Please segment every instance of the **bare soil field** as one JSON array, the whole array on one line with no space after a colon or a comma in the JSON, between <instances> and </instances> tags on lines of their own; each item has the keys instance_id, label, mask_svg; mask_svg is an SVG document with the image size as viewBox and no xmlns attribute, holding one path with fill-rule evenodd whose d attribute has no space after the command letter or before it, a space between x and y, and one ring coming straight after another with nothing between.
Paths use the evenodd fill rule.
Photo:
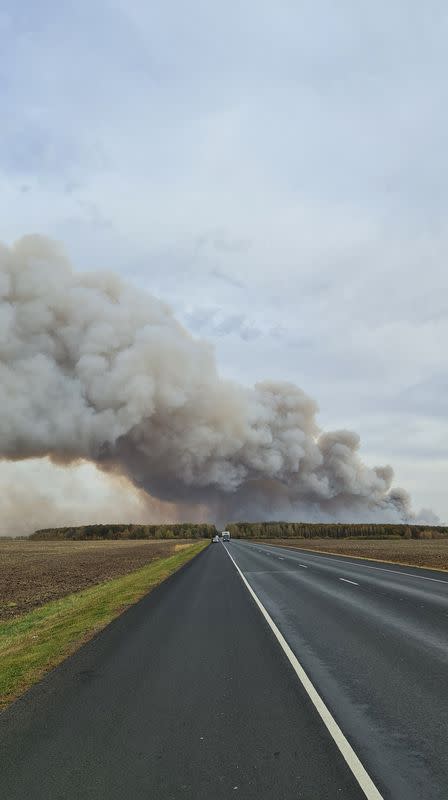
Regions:
<instances>
[{"instance_id":1,"label":"bare soil field","mask_svg":"<svg viewBox=\"0 0 448 800\"><path fill-rule=\"evenodd\" d=\"M375 559L416 566L448 570L448 539L428 540L399 539L389 540L377 540L329 539L261 539L257 541L277 545L281 545L314 551L323 551L343 555Z\"/></svg>"},{"instance_id":2,"label":"bare soil field","mask_svg":"<svg viewBox=\"0 0 448 800\"><path fill-rule=\"evenodd\" d=\"M0 541L0 620L10 619L48 602L85 588L129 573L157 559L170 556L187 546L191 542L167 541L17 541L4 541Z\"/></svg>"}]
</instances>

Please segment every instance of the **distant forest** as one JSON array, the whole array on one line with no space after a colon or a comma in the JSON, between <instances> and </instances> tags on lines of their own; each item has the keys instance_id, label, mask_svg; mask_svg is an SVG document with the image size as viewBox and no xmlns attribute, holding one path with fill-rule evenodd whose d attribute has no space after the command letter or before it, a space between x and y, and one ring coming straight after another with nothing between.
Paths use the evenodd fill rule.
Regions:
<instances>
[{"instance_id":1,"label":"distant forest","mask_svg":"<svg viewBox=\"0 0 448 800\"><path fill-rule=\"evenodd\" d=\"M108 539L112 540L123 539L171 539L175 538L184 539L212 538L216 533L215 526L207 524L201 524L181 523L183 524L161 525L113 524L99 525L87 525L75 527L68 527L41 529L30 535L29 539L36 540L93 540Z\"/></svg>"},{"instance_id":2,"label":"distant forest","mask_svg":"<svg viewBox=\"0 0 448 800\"><path fill-rule=\"evenodd\" d=\"M239 522L227 524L227 528L233 538L250 538L254 539L275 538L345 538L352 537L381 539L382 538L426 539L448 538L448 527L440 526L393 524L347 524L270 522L254 523Z\"/></svg>"},{"instance_id":3,"label":"distant forest","mask_svg":"<svg viewBox=\"0 0 448 800\"><path fill-rule=\"evenodd\" d=\"M226 528L233 538L249 539L292 538L374 538L435 539L448 538L448 527L438 526L394 524L335 524L274 522L255 523L240 522L227 524ZM181 523L183 524L145 525L123 524L89 525L74 527L64 527L38 530L28 538L34 540L43 540L156 539L187 539L212 538L217 532L215 525L203 524Z\"/></svg>"}]
</instances>

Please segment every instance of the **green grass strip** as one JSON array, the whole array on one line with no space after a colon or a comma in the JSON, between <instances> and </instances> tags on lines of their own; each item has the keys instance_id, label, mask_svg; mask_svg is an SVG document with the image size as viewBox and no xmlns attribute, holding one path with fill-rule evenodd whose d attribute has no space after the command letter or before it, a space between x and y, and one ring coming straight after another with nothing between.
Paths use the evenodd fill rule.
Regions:
<instances>
[{"instance_id":1,"label":"green grass strip","mask_svg":"<svg viewBox=\"0 0 448 800\"><path fill-rule=\"evenodd\" d=\"M48 603L24 615L0 624L0 709L4 707L43 676L50 669L57 665L115 618L195 556L208 545L208 540L195 543L166 558L159 559L136 571Z\"/></svg>"}]
</instances>

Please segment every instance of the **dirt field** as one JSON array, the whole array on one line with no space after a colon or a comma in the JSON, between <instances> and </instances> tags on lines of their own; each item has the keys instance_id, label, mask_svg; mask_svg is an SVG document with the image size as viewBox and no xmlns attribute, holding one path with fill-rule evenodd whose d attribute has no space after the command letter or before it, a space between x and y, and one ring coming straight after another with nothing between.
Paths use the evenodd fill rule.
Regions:
<instances>
[{"instance_id":1,"label":"dirt field","mask_svg":"<svg viewBox=\"0 0 448 800\"><path fill-rule=\"evenodd\" d=\"M158 558L169 556L186 546L187 542L171 541L19 541L0 541L0 620L10 619L47 602L92 585L123 575L139 568Z\"/></svg>"},{"instance_id":2,"label":"dirt field","mask_svg":"<svg viewBox=\"0 0 448 800\"><path fill-rule=\"evenodd\" d=\"M259 541L279 545L285 545L309 550L324 551L341 554L383 560L411 565L428 567L448 570L448 539L434 540L376 540L328 539L297 540L285 539L260 539Z\"/></svg>"}]
</instances>

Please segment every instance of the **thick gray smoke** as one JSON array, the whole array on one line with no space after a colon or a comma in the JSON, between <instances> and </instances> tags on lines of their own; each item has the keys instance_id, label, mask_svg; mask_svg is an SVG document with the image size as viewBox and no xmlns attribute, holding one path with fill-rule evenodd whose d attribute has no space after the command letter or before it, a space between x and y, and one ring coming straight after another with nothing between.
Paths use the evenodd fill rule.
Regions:
<instances>
[{"instance_id":1,"label":"thick gray smoke","mask_svg":"<svg viewBox=\"0 0 448 800\"><path fill-rule=\"evenodd\" d=\"M219 378L211 346L192 337L174 318L170 308L156 299L125 284L112 274L75 273L57 246L47 239L31 235L0 251L0 458L15 460L46 456L65 465L82 458L93 462L105 471L122 474L154 497L186 507L204 505L210 520L285 518L394 521L413 518L406 493L392 488L393 472L390 466L369 468L358 458L359 436L349 431L321 433L316 424L316 403L293 384L265 382L249 389Z\"/></svg>"}]
</instances>

